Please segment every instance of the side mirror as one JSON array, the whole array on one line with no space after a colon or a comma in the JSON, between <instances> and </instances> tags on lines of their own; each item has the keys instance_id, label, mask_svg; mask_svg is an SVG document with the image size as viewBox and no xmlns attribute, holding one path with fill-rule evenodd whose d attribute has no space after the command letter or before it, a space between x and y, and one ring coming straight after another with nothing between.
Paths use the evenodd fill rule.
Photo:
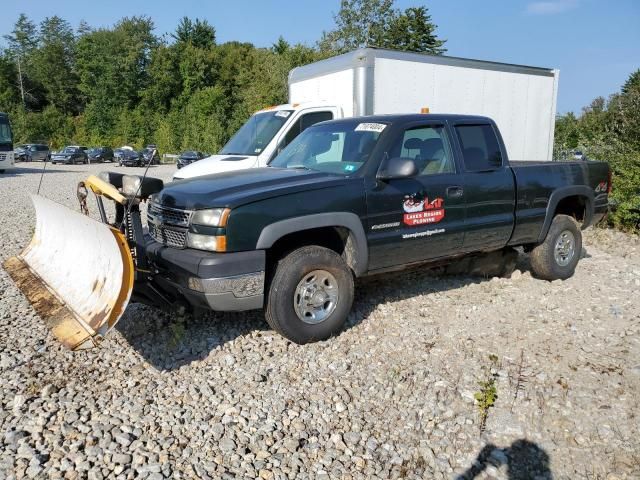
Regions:
<instances>
[{"instance_id":1,"label":"side mirror","mask_svg":"<svg viewBox=\"0 0 640 480\"><path fill-rule=\"evenodd\" d=\"M380 167L377 175L377 179L382 180L387 180L405 178L410 178L418 175L419 171L415 162L412 158L404 157L394 157L389 159L385 159Z\"/></svg>"}]
</instances>

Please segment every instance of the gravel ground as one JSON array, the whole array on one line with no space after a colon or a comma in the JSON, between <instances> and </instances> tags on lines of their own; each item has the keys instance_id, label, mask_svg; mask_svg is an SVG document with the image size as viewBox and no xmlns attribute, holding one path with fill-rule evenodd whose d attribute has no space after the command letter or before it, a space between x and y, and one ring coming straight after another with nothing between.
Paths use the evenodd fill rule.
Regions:
<instances>
[{"instance_id":1,"label":"gravel ground","mask_svg":"<svg viewBox=\"0 0 640 480\"><path fill-rule=\"evenodd\" d=\"M0 478L317 478L400 478L607 479L640 478L639 408L640 386L640 242L637 237L600 230L586 234L584 257L572 279L550 283L533 279L524 255L511 279L439 278L430 272L416 271L358 281L354 308L345 331L332 340L302 347L292 344L268 329L261 313L213 315L183 322L146 307L131 304L118 327L97 350L71 354L58 345L1 268L0 283ZM34 214L27 195L38 187L38 164L22 167L0 178L0 261L20 251L33 232ZM76 209L75 182L104 166L48 166L41 193ZM494 385L498 400L482 414L476 393L488 403ZM170 178L173 167L153 167L151 175Z\"/></svg>"}]
</instances>

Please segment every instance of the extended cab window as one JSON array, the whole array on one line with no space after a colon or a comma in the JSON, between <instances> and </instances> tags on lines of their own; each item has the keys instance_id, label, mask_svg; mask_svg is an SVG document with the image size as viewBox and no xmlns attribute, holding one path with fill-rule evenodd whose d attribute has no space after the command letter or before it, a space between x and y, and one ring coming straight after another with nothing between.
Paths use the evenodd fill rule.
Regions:
<instances>
[{"instance_id":1,"label":"extended cab window","mask_svg":"<svg viewBox=\"0 0 640 480\"><path fill-rule=\"evenodd\" d=\"M406 130L389 154L392 157L401 157L410 158L414 160L421 175L429 175L449 173L455 173L455 166L445 131L443 126L432 125L428 126L423 126Z\"/></svg>"},{"instance_id":2,"label":"extended cab window","mask_svg":"<svg viewBox=\"0 0 640 480\"><path fill-rule=\"evenodd\" d=\"M285 136L285 138L281 148L286 146L301 133L309 127L317 123L334 119L333 118L333 113L329 111L323 111L319 112L313 112L302 115Z\"/></svg>"},{"instance_id":3,"label":"extended cab window","mask_svg":"<svg viewBox=\"0 0 640 480\"><path fill-rule=\"evenodd\" d=\"M481 125L459 125L455 127L461 146L466 171L472 172L493 170L502 166L502 156L496 135L491 125L487 124Z\"/></svg>"}]
</instances>

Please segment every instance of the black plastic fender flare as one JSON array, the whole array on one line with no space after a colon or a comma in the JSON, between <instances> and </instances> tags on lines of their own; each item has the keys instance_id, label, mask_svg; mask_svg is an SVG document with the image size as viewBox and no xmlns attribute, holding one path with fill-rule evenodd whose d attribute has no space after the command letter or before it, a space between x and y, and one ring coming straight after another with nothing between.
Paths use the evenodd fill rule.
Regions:
<instances>
[{"instance_id":1,"label":"black plastic fender flare","mask_svg":"<svg viewBox=\"0 0 640 480\"><path fill-rule=\"evenodd\" d=\"M262 231L257 242L256 249L268 249L278 240L288 234L301 232L307 230L325 227L344 227L350 231L350 237L353 242L352 252L354 261L352 267L356 276L364 275L368 268L368 245L364 229L361 220L354 212L331 212L295 217L279 221L267 226Z\"/></svg>"},{"instance_id":2,"label":"black plastic fender flare","mask_svg":"<svg viewBox=\"0 0 640 480\"><path fill-rule=\"evenodd\" d=\"M545 219L543 225L538 241L539 243L543 242L546 237L554 217L555 210L560 201L568 197L575 196L586 197L585 213L585 217L582 224L582 229L587 228L591 223L594 211L594 194L593 189L587 186L582 185L580 186L573 186L563 187L556 190L550 196L546 211Z\"/></svg>"}]
</instances>

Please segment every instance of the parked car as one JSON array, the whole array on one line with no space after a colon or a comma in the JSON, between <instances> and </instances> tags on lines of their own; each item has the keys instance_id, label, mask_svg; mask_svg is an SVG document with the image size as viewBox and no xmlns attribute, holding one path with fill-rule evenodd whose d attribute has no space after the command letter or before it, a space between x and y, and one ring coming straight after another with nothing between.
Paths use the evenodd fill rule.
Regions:
<instances>
[{"instance_id":1,"label":"parked car","mask_svg":"<svg viewBox=\"0 0 640 480\"><path fill-rule=\"evenodd\" d=\"M87 147L75 146L67 146L59 152L51 154L51 163L54 164L60 163L65 164L87 164L88 162Z\"/></svg>"},{"instance_id":2,"label":"parked car","mask_svg":"<svg viewBox=\"0 0 640 480\"><path fill-rule=\"evenodd\" d=\"M134 166L143 166L143 161L140 153L132 149L123 148L119 151L117 159L119 166L125 166L129 167Z\"/></svg>"},{"instance_id":3,"label":"parked car","mask_svg":"<svg viewBox=\"0 0 640 480\"><path fill-rule=\"evenodd\" d=\"M194 162L205 158L205 156L202 152L196 151L186 151L181 153L177 160L177 168L179 169Z\"/></svg>"},{"instance_id":4,"label":"parked car","mask_svg":"<svg viewBox=\"0 0 640 480\"><path fill-rule=\"evenodd\" d=\"M139 153L144 165L150 164L152 165L156 165L160 163L160 158L157 149L155 145L149 145L139 152ZM153 159L152 157L153 154Z\"/></svg>"},{"instance_id":5,"label":"parked car","mask_svg":"<svg viewBox=\"0 0 640 480\"><path fill-rule=\"evenodd\" d=\"M91 163L110 162L114 162L114 152L110 147L102 146L100 147L95 147L88 150L88 154L89 162Z\"/></svg>"},{"instance_id":6,"label":"parked car","mask_svg":"<svg viewBox=\"0 0 640 480\"><path fill-rule=\"evenodd\" d=\"M51 153L48 145L42 144L25 144L20 146L15 149L15 156L16 160L21 161L29 162L36 161L47 161L50 159Z\"/></svg>"}]
</instances>

